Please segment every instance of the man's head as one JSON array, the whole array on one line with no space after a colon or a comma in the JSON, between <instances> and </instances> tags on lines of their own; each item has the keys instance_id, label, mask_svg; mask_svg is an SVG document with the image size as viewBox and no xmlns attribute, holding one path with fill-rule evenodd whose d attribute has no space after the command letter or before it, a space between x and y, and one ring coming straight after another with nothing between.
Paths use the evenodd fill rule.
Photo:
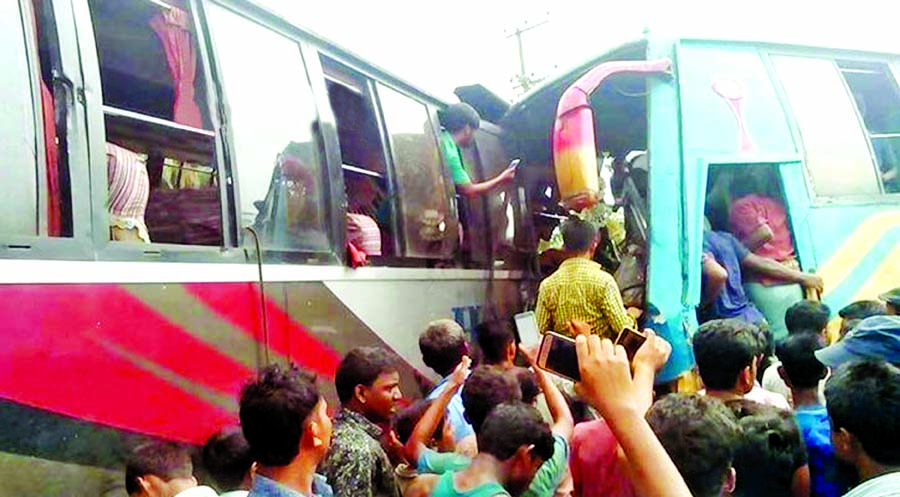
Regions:
<instances>
[{"instance_id":1,"label":"man's head","mask_svg":"<svg viewBox=\"0 0 900 497\"><path fill-rule=\"evenodd\" d=\"M352 350L344 357L337 369L335 377L336 390L342 405L358 412L375 422L386 422L396 412L397 404L402 397L398 372L395 358L384 349L373 347L360 347Z\"/></svg>"},{"instance_id":2,"label":"man's head","mask_svg":"<svg viewBox=\"0 0 900 497\"><path fill-rule=\"evenodd\" d=\"M509 322L501 320L490 320L478 324L475 328L475 335L480 350L481 350L483 362L488 365L494 365L509 366L513 363L516 353L516 349L515 336Z\"/></svg>"},{"instance_id":3,"label":"man's head","mask_svg":"<svg viewBox=\"0 0 900 497\"><path fill-rule=\"evenodd\" d=\"M251 468L254 461L250 451L250 447L243 434L240 427L230 427L219 431L209 438L203 448L202 456L203 466L211 478L217 491L224 492L241 489L249 490Z\"/></svg>"},{"instance_id":4,"label":"man's head","mask_svg":"<svg viewBox=\"0 0 900 497\"><path fill-rule=\"evenodd\" d=\"M243 433L250 447L250 451L255 461L262 466L275 467L290 465L300 454L309 454L316 462L324 457L330 445L332 430L332 424L327 412L327 403L316 388L314 376L293 366L287 367L272 365L260 371L256 378L243 387L240 396L239 414Z\"/></svg>"},{"instance_id":5,"label":"man's head","mask_svg":"<svg viewBox=\"0 0 900 497\"><path fill-rule=\"evenodd\" d=\"M442 377L449 376L468 352L468 348L463 328L457 322L447 319L430 322L419 338L419 347L424 363Z\"/></svg>"},{"instance_id":6,"label":"man's head","mask_svg":"<svg viewBox=\"0 0 900 497\"><path fill-rule=\"evenodd\" d=\"M833 368L852 361L868 359L882 359L896 365L900 365L900 316L875 316L863 320L840 341L816 352L816 357L827 366Z\"/></svg>"},{"instance_id":7,"label":"man's head","mask_svg":"<svg viewBox=\"0 0 900 497\"><path fill-rule=\"evenodd\" d=\"M738 476L734 496L789 495L798 461L798 454L802 454L804 449L802 434L791 412L768 406L759 406L758 413L741 418L738 422L741 434L733 465Z\"/></svg>"},{"instance_id":8,"label":"man's head","mask_svg":"<svg viewBox=\"0 0 900 497\"><path fill-rule=\"evenodd\" d=\"M536 377L533 371L527 368L522 367L518 367L513 370L520 387L522 398L522 402L529 405L533 405L537 402L537 397L542 393Z\"/></svg>"},{"instance_id":9,"label":"man's head","mask_svg":"<svg viewBox=\"0 0 900 497\"><path fill-rule=\"evenodd\" d=\"M514 376L496 366L480 366L471 373L464 386L461 395L464 408L464 416L472 426L475 432L479 433L485 420L490 412L497 406L504 403L521 401L521 389Z\"/></svg>"},{"instance_id":10,"label":"man's head","mask_svg":"<svg viewBox=\"0 0 900 497\"><path fill-rule=\"evenodd\" d=\"M189 452L184 448L172 443L159 443L153 442L138 446L127 456L125 476L127 493L131 496L150 497L172 497L186 489L197 486L197 482L193 475L193 466Z\"/></svg>"},{"instance_id":11,"label":"man's head","mask_svg":"<svg viewBox=\"0 0 900 497\"><path fill-rule=\"evenodd\" d=\"M790 388L800 390L817 389L819 383L827 374L827 368L815 357L815 352L826 346L824 337L817 333L802 333L788 336L777 345L776 354L781 363L778 369L779 374Z\"/></svg>"},{"instance_id":12,"label":"man's head","mask_svg":"<svg viewBox=\"0 0 900 497\"><path fill-rule=\"evenodd\" d=\"M832 440L836 457L858 468L863 463L872 463L883 466L900 466L900 370L884 361L868 360L848 364L837 369L827 381L825 392L827 408L832 425Z\"/></svg>"},{"instance_id":13,"label":"man's head","mask_svg":"<svg viewBox=\"0 0 900 497\"><path fill-rule=\"evenodd\" d=\"M648 422L678 469L694 497L711 497L720 495L723 490L730 491L734 485L733 458L739 442L739 433L734 416L722 403L713 398L699 395L671 394L656 402L647 414Z\"/></svg>"},{"instance_id":14,"label":"man's head","mask_svg":"<svg viewBox=\"0 0 900 497\"><path fill-rule=\"evenodd\" d=\"M711 391L732 391L740 393L748 393L753 386L756 373L756 360L760 352L760 340L754 325L736 319L710 321L702 325L693 338L693 349L700 376L706 388Z\"/></svg>"},{"instance_id":15,"label":"man's head","mask_svg":"<svg viewBox=\"0 0 900 497\"><path fill-rule=\"evenodd\" d=\"M572 254L576 254L593 253L599 241L599 227L591 221L581 219L577 217L570 217L563 222L560 228L565 250Z\"/></svg>"},{"instance_id":16,"label":"man's head","mask_svg":"<svg viewBox=\"0 0 900 497\"><path fill-rule=\"evenodd\" d=\"M529 486L540 466L554 455L554 440L550 428L533 407L517 402L499 405L489 414L477 436L479 452L492 456L502 463L505 480L502 484L511 495L521 495Z\"/></svg>"},{"instance_id":17,"label":"man's head","mask_svg":"<svg viewBox=\"0 0 900 497\"><path fill-rule=\"evenodd\" d=\"M785 324L790 334L803 333L823 333L827 327L830 316L830 310L828 306L818 301L804 300L796 303L789 307L785 315Z\"/></svg>"},{"instance_id":18,"label":"man's head","mask_svg":"<svg viewBox=\"0 0 900 497\"><path fill-rule=\"evenodd\" d=\"M891 315L900 315L900 286L878 296L885 304L887 313Z\"/></svg>"},{"instance_id":19,"label":"man's head","mask_svg":"<svg viewBox=\"0 0 900 497\"><path fill-rule=\"evenodd\" d=\"M842 323L840 332L840 336L843 337L863 320L870 317L888 314L886 306L883 302L874 300L862 300L856 301L846 306L840 310L838 314L842 319Z\"/></svg>"},{"instance_id":20,"label":"man's head","mask_svg":"<svg viewBox=\"0 0 900 497\"><path fill-rule=\"evenodd\" d=\"M476 132L480 126L480 117L477 111L472 107L465 103L458 103L448 106L441 114L441 122L444 128L453 136L456 143L460 146L465 147L471 144L474 138Z\"/></svg>"}]
</instances>

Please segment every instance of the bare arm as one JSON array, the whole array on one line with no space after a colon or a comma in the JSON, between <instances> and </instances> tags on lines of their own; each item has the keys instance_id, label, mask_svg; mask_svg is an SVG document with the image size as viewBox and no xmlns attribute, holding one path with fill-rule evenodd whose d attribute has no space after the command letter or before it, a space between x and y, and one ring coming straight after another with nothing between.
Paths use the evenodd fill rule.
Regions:
<instances>
[{"instance_id":1,"label":"bare arm","mask_svg":"<svg viewBox=\"0 0 900 497\"><path fill-rule=\"evenodd\" d=\"M792 497L809 497L811 484L809 466L805 465L796 470L793 476L791 486L791 493Z\"/></svg>"},{"instance_id":2,"label":"bare arm","mask_svg":"<svg viewBox=\"0 0 900 497\"><path fill-rule=\"evenodd\" d=\"M704 254L703 260L702 271L705 278L703 289L703 303L706 304L713 302L727 282L728 275L727 270L716 261L714 257Z\"/></svg>"},{"instance_id":3,"label":"bare arm","mask_svg":"<svg viewBox=\"0 0 900 497\"><path fill-rule=\"evenodd\" d=\"M644 418L644 402L633 379L625 350L620 346L613 346L612 342L593 335L588 337L578 335L576 342L579 365L585 397L601 414L608 423L631 464L631 469L639 495L666 497L689 497L691 493L675 465Z\"/></svg>"},{"instance_id":4,"label":"bare arm","mask_svg":"<svg viewBox=\"0 0 900 497\"><path fill-rule=\"evenodd\" d=\"M643 413L650 409L653 402L653 387L657 371L665 365L671 353L671 346L668 341L656 335L652 329L645 329L644 333L647 338L643 345L637 351L632 362L633 372L633 380L637 391L643 401Z\"/></svg>"},{"instance_id":5,"label":"bare arm","mask_svg":"<svg viewBox=\"0 0 900 497\"><path fill-rule=\"evenodd\" d=\"M470 198L485 194L498 188L512 181L515 175L515 169L508 168L503 171L492 178L479 183L467 183L455 185L457 192L466 197Z\"/></svg>"},{"instance_id":6,"label":"bare arm","mask_svg":"<svg viewBox=\"0 0 900 497\"><path fill-rule=\"evenodd\" d=\"M444 415L446 408L457 391L464 383L468 375L472 360L465 356L451 375L450 382L438 398L429 407L416 425L409 439L404 447L404 452L407 462L414 466L418 464L419 456L436 429Z\"/></svg>"},{"instance_id":7,"label":"bare arm","mask_svg":"<svg viewBox=\"0 0 900 497\"><path fill-rule=\"evenodd\" d=\"M822 278L814 274L805 273L789 268L774 260L762 257L752 253L748 253L741 261L741 266L769 277L787 282L800 284L808 288L813 288L821 292L824 290L824 284Z\"/></svg>"},{"instance_id":8,"label":"bare arm","mask_svg":"<svg viewBox=\"0 0 900 497\"><path fill-rule=\"evenodd\" d=\"M535 366L534 358L525 347L519 347L523 354L527 359L542 391L544 394L553 422L551 429L554 433L564 436L567 440L571 439L574 429L574 420L565 398L547 374L541 369Z\"/></svg>"}]
</instances>

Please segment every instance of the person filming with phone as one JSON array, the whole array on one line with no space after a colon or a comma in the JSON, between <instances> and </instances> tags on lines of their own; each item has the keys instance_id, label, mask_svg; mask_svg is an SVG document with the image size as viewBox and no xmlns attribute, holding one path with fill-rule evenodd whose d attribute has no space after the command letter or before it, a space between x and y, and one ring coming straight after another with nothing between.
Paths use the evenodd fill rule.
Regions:
<instances>
[{"instance_id":1,"label":"person filming with phone","mask_svg":"<svg viewBox=\"0 0 900 497\"><path fill-rule=\"evenodd\" d=\"M598 225L573 216L563 222L560 227L567 258L554 273L542 281L539 288L535 314L541 334L550 331L567 336L572 336L569 325L569 321L583 321L602 338L614 339L626 328L636 328L636 318L640 316L640 310L626 310L616 281L602 266L593 260L593 255L600 241Z\"/></svg>"}]
</instances>

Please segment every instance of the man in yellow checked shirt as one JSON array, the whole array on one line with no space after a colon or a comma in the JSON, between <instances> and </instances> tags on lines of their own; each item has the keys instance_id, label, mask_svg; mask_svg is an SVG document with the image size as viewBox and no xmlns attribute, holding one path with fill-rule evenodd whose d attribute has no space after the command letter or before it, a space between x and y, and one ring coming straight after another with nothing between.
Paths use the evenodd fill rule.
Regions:
<instances>
[{"instance_id":1,"label":"man in yellow checked shirt","mask_svg":"<svg viewBox=\"0 0 900 497\"><path fill-rule=\"evenodd\" d=\"M613 339L626 327L636 327L635 319L640 316L640 311L635 309L625 310L619 289L614 278L591 258L599 242L599 227L590 221L572 217L562 223L561 230L564 247L568 257L555 272L544 280L540 285L535 313L540 332L552 331L567 336L573 336L568 323L573 320L586 322L601 337Z\"/></svg>"}]
</instances>

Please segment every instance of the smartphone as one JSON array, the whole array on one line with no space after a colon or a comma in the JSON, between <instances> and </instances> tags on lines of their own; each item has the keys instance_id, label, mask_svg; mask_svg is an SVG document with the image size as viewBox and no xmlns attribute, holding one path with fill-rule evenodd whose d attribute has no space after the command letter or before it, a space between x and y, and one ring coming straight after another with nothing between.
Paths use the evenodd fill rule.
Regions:
<instances>
[{"instance_id":1,"label":"smartphone","mask_svg":"<svg viewBox=\"0 0 900 497\"><path fill-rule=\"evenodd\" d=\"M519 342L526 347L530 347L541 343L541 338L535 315L533 311L528 311L514 315L516 329L518 334Z\"/></svg>"},{"instance_id":2,"label":"smartphone","mask_svg":"<svg viewBox=\"0 0 900 497\"><path fill-rule=\"evenodd\" d=\"M577 382L581 381L575 345L575 341L571 338L551 332L548 332L543 338L539 351L537 365L541 368L555 373Z\"/></svg>"},{"instance_id":3,"label":"smartphone","mask_svg":"<svg viewBox=\"0 0 900 497\"><path fill-rule=\"evenodd\" d=\"M508 166L508 169L513 169L517 168L521 161L521 159L517 158L511 161Z\"/></svg>"},{"instance_id":4,"label":"smartphone","mask_svg":"<svg viewBox=\"0 0 900 497\"><path fill-rule=\"evenodd\" d=\"M621 345L625 348L629 361L632 361L639 348L643 345L647 338L644 334L634 329L625 327L619 334L615 342L617 345Z\"/></svg>"}]
</instances>

